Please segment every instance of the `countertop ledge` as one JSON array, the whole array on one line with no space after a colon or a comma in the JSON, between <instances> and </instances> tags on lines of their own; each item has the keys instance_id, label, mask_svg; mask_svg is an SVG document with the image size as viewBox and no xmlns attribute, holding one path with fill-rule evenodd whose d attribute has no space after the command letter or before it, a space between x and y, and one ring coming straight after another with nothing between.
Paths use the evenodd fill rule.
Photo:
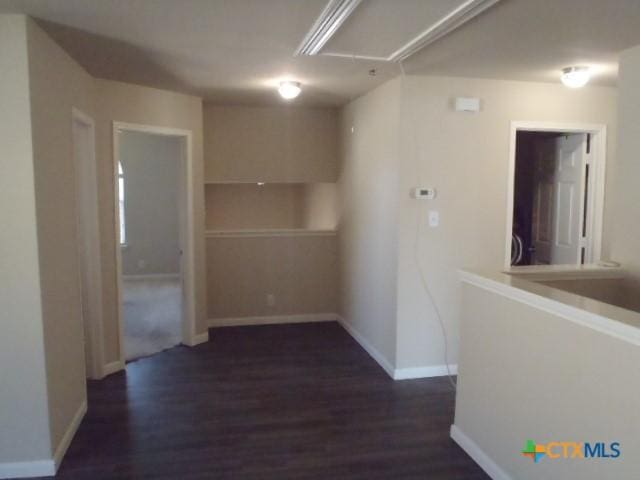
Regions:
<instances>
[{"instance_id":1,"label":"countertop ledge","mask_svg":"<svg viewBox=\"0 0 640 480\"><path fill-rule=\"evenodd\" d=\"M621 267L608 267L597 264L587 264L585 265L543 265L521 266L511 267L502 271L502 272L510 275L519 276L530 280L543 281L561 280L622 278L626 277L626 271Z\"/></svg>"},{"instance_id":2,"label":"countertop ledge","mask_svg":"<svg viewBox=\"0 0 640 480\"><path fill-rule=\"evenodd\" d=\"M464 269L459 272L461 280L466 283L531 306L600 332L630 343L640 346L640 313L625 309L538 283L532 280L542 280L534 276L530 277L503 272L471 269ZM613 269L618 276L581 276L568 278L622 278L624 271L618 268ZM560 279L557 275L549 279Z\"/></svg>"}]
</instances>

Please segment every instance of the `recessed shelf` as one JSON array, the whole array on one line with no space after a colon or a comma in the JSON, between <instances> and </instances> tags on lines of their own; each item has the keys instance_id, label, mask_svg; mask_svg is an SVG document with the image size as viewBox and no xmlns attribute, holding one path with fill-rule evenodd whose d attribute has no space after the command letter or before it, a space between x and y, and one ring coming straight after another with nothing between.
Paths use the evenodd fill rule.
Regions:
<instances>
[{"instance_id":1,"label":"recessed shelf","mask_svg":"<svg viewBox=\"0 0 640 480\"><path fill-rule=\"evenodd\" d=\"M238 186L247 185L285 185L312 185L318 183L327 183L325 182L314 182L292 181L281 181L277 180L273 181L266 180L244 181L223 181L207 180L203 183L206 185L222 185L240 185Z\"/></svg>"},{"instance_id":2,"label":"recessed shelf","mask_svg":"<svg viewBox=\"0 0 640 480\"><path fill-rule=\"evenodd\" d=\"M320 229L316 230L312 229L240 229L238 230L208 230L204 233L206 238L225 238L248 237L273 237L296 236L332 236L336 235L336 230L324 230Z\"/></svg>"}]
</instances>

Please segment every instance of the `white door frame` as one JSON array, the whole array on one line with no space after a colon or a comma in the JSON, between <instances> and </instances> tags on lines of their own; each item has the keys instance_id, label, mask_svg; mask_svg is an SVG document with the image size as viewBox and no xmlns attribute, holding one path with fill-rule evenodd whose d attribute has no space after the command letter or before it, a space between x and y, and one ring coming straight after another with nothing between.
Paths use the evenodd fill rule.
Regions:
<instances>
[{"instance_id":1,"label":"white door frame","mask_svg":"<svg viewBox=\"0 0 640 480\"><path fill-rule=\"evenodd\" d=\"M190 346L198 344L195 333L195 297L194 212L192 132L188 130L113 121L113 147L114 199L115 241L117 286L116 284L117 312L117 318L119 338L119 355L122 368L125 363L122 291L122 264L120 244L120 224L118 188L118 169L120 149L118 131L127 131L184 138L185 152L184 160L180 162L180 174L178 179L182 184L179 189L180 194L183 198L179 199L179 204L182 208L180 227L180 235L182 252L181 261L182 293L183 302L182 331L183 343Z\"/></svg>"},{"instance_id":2,"label":"white door frame","mask_svg":"<svg viewBox=\"0 0 640 480\"><path fill-rule=\"evenodd\" d=\"M596 263L601 260L604 207L607 139L606 124L591 124L533 121L512 121L510 125L510 136L509 159L507 194L507 208L504 269L511 269L511 247L513 223L517 132L525 131L575 133L586 133L591 135L590 144L590 171L588 188L590 193L587 199L587 223L586 228L588 243L586 248L585 263Z\"/></svg>"},{"instance_id":3,"label":"white door frame","mask_svg":"<svg viewBox=\"0 0 640 480\"><path fill-rule=\"evenodd\" d=\"M100 251L99 210L97 167L95 149L95 124L93 119L75 107L72 110L72 141L74 141L73 132L76 122L88 128L90 148L87 153L87 158L76 158L74 153L74 168L76 196L78 204L77 213L77 226L79 234L81 227L85 229L83 233L84 244L78 247L87 250L85 255L79 250L78 255L80 260L79 271L80 291L87 292L87 296L82 295L83 327L85 331L85 358L87 358L86 373L89 378L98 379L104 377L104 351L103 338L102 271ZM93 193L92 198L86 198L78 187L86 184ZM89 318L84 317L84 310L90 311ZM88 163L81 168L80 164L83 160ZM87 212L84 207L88 206L91 211ZM82 270L86 270L86 275L82 275ZM91 238L85 238L88 232ZM85 298L89 305L84 305ZM86 276L86 284L82 280Z\"/></svg>"}]
</instances>

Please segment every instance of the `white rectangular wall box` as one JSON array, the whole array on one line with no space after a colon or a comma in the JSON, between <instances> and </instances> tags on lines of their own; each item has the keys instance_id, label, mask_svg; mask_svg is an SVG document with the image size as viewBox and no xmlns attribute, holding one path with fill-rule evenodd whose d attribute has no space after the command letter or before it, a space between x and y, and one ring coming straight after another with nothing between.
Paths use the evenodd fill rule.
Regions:
<instances>
[{"instance_id":1,"label":"white rectangular wall box","mask_svg":"<svg viewBox=\"0 0 640 480\"><path fill-rule=\"evenodd\" d=\"M462 112L480 112L480 99L471 97L456 97L455 100L455 111Z\"/></svg>"}]
</instances>

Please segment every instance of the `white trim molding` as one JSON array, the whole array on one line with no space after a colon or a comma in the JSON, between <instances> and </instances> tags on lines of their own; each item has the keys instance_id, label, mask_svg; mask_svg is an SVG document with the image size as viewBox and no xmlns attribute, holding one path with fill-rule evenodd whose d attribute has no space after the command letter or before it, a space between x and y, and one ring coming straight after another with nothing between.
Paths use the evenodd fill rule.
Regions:
<instances>
[{"instance_id":1,"label":"white trim molding","mask_svg":"<svg viewBox=\"0 0 640 480\"><path fill-rule=\"evenodd\" d=\"M154 280L180 280L180 273L168 273L166 274L139 274L129 275L123 274L123 280L135 281Z\"/></svg>"},{"instance_id":2,"label":"white trim molding","mask_svg":"<svg viewBox=\"0 0 640 480\"><path fill-rule=\"evenodd\" d=\"M193 135L190 130L114 121L112 127L113 164L114 180L114 200L115 244L119 246L120 230L118 194L119 132L128 131L183 138L184 146L183 157L180 161L180 172L178 181L180 188L180 238L182 254L181 261L182 294L183 298L182 333L183 343L189 345L195 341L196 310L195 245L194 190L195 180L193 166ZM124 368L125 359L124 342L124 331L122 257L120 248L115 248L116 278L117 319L119 339L119 359Z\"/></svg>"},{"instance_id":3,"label":"white trim molding","mask_svg":"<svg viewBox=\"0 0 640 480\"><path fill-rule=\"evenodd\" d=\"M189 341L182 342L186 345L190 347L194 347L203 343L205 343L209 341L209 332L208 330L204 332L199 334L195 334Z\"/></svg>"},{"instance_id":4,"label":"white trim molding","mask_svg":"<svg viewBox=\"0 0 640 480\"><path fill-rule=\"evenodd\" d=\"M317 55L324 46L338 30L356 8L360 4L361 0L329 0L329 1L294 53L294 55Z\"/></svg>"},{"instance_id":5,"label":"white trim molding","mask_svg":"<svg viewBox=\"0 0 640 480\"><path fill-rule=\"evenodd\" d=\"M342 317L338 316L338 321L340 324L354 339L385 371L393 380L395 375L395 371L393 366L381 352L375 347L359 332Z\"/></svg>"},{"instance_id":6,"label":"white trim molding","mask_svg":"<svg viewBox=\"0 0 640 480\"><path fill-rule=\"evenodd\" d=\"M37 477L43 477L54 476L56 473L56 467L55 462L51 459L46 460L38 460L32 461L0 463L0 479L26 478Z\"/></svg>"},{"instance_id":7,"label":"white trim molding","mask_svg":"<svg viewBox=\"0 0 640 480\"><path fill-rule=\"evenodd\" d=\"M458 427L455 424L451 426L450 433L451 438L483 469L492 480L514 480L484 452L481 448Z\"/></svg>"},{"instance_id":8,"label":"white trim molding","mask_svg":"<svg viewBox=\"0 0 640 480\"><path fill-rule=\"evenodd\" d=\"M54 459L56 471L59 467L63 458L67 451L87 411L87 400L85 399L81 403L62 438L55 451L53 461Z\"/></svg>"},{"instance_id":9,"label":"white trim molding","mask_svg":"<svg viewBox=\"0 0 640 480\"><path fill-rule=\"evenodd\" d=\"M311 236L334 236L338 233L334 230L322 230L300 229L254 229L252 230L208 230L204 233L206 238L228 238L251 237L272 237Z\"/></svg>"},{"instance_id":10,"label":"white trim molding","mask_svg":"<svg viewBox=\"0 0 640 480\"><path fill-rule=\"evenodd\" d=\"M396 369L394 371L394 380L400 380L413 379L437 377L452 375L457 375L458 366L452 363L447 369L447 365L439 365L419 367L415 367Z\"/></svg>"},{"instance_id":11,"label":"white trim molding","mask_svg":"<svg viewBox=\"0 0 640 480\"><path fill-rule=\"evenodd\" d=\"M384 62L402 62L421 50L457 29L467 22L474 18L501 0L467 0L430 25L423 31L396 50L387 56L376 56L352 54L348 52L344 53L336 52L323 52L322 55L357 60Z\"/></svg>"},{"instance_id":12,"label":"white trim molding","mask_svg":"<svg viewBox=\"0 0 640 480\"><path fill-rule=\"evenodd\" d=\"M125 362L121 360L118 360L104 365L103 368L103 375L106 376L117 372L125 369Z\"/></svg>"},{"instance_id":13,"label":"white trim molding","mask_svg":"<svg viewBox=\"0 0 640 480\"><path fill-rule=\"evenodd\" d=\"M278 315L270 316L229 317L227 318L215 318L209 319L209 328L235 326L268 325L275 324L282 324L305 323L338 321L338 315L334 313L314 313L312 314Z\"/></svg>"},{"instance_id":14,"label":"white trim molding","mask_svg":"<svg viewBox=\"0 0 640 480\"><path fill-rule=\"evenodd\" d=\"M455 30L484 11L496 4L499 0L468 0L447 14L435 23L430 26L416 37L391 54L386 60L396 62L402 62L411 56L439 39Z\"/></svg>"},{"instance_id":15,"label":"white trim molding","mask_svg":"<svg viewBox=\"0 0 640 480\"><path fill-rule=\"evenodd\" d=\"M18 462L0 463L0 479L40 477L54 476L61 463L64 456L87 411L87 401L83 400L80 405L56 449L52 459Z\"/></svg>"},{"instance_id":16,"label":"white trim molding","mask_svg":"<svg viewBox=\"0 0 640 480\"><path fill-rule=\"evenodd\" d=\"M511 121L510 128L509 159L507 183L507 199L504 268L508 270L511 266L511 248L513 225L517 133L521 131L538 132L580 133L591 134L591 152L589 156L591 166L588 189L590 193L588 197L586 230L588 241L585 258L586 263L597 264L601 259L604 209L605 179L607 155L607 127L603 124L549 122L543 121Z\"/></svg>"},{"instance_id":17,"label":"white trim molding","mask_svg":"<svg viewBox=\"0 0 640 480\"><path fill-rule=\"evenodd\" d=\"M78 251L79 266L78 270L79 282L82 286L83 320L85 340L85 353L87 377L93 379L99 379L103 377L102 367L104 362L104 346L102 262L100 252L100 230L98 218L99 209L98 188L98 166L96 158L95 125L94 120L76 107L72 107L72 125L74 146L78 140L76 136L76 124L87 127L89 149L82 155L74 155L74 166L76 173L76 199L81 207L77 209L77 231L83 241Z\"/></svg>"},{"instance_id":18,"label":"white trim molding","mask_svg":"<svg viewBox=\"0 0 640 480\"><path fill-rule=\"evenodd\" d=\"M337 319L340 324L354 339L385 371L393 380L404 380L445 376L449 374L453 375L457 375L457 365L449 365L449 369L444 365L439 365L396 369L388 359L359 332L343 318L337 315Z\"/></svg>"}]
</instances>

